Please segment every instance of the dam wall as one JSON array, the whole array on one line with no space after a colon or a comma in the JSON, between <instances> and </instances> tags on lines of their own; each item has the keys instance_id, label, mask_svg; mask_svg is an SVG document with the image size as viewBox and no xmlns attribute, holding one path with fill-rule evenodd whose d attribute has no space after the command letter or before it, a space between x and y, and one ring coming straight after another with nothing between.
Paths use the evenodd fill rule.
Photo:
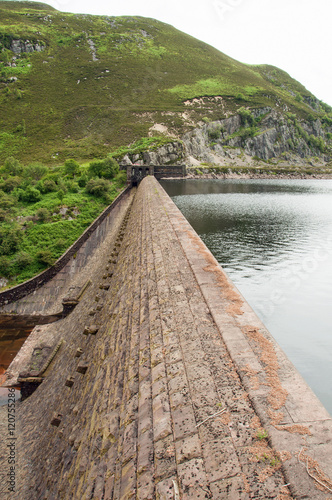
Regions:
<instances>
[{"instance_id":1,"label":"dam wall","mask_svg":"<svg viewBox=\"0 0 332 500\"><path fill-rule=\"evenodd\" d=\"M332 471L332 419L173 202L153 177L146 177L139 185L131 203L126 206L110 244L105 246L89 278L90 282L72 312L56 322L36 328L31 349L20 364L20 353L14 361L16 374L24 367L26 377L38 374L40 380L37 389L23 402L17 402L17 449L19 460L16 472L17 498L27 500L46 499L228 499L271 498L280 499L330 499ZM43 345L45 356L37 356L37 345Z\"/></svg>"}]
</instances>

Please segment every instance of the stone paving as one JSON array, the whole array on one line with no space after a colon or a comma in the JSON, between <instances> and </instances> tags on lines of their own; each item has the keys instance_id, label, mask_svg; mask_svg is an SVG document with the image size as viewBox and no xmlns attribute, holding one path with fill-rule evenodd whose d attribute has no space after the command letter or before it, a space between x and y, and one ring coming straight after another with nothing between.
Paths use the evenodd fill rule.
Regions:
<instances>
[{"instance_id":1,"label":"stone paving","mask_svg":"<svg viewBox=\"0 0 332 500\"><path fill-rule=\"evenodd\" d=\"M239 375L239 369L233 363L214 318L217 314L208 306L207 289L199 280L198 254L191 250L191 263L183 249L182 238L188 237L188 231L176 222L177 210L154 178L146 178L140 183L133 205L120 230L117 240L102 261L91 286L72 314L64 320L49 326L57 340L62 337L63 343L54 361L46 371L45 379L33 395L19 405L21 431L18 446L24 451L19 470L17 499L152 499L252 499L329 498L327 489L304 485L302 494L290 494L299 490L285 478L286 464L291 458L287 447L275 449L271 447L264 428ZM239 296L224 282L224 290L229 300L227 315L232 317L242 314ZM255 389L261 374L246 367L247 378Z\"/></svg>"}]
</instances>

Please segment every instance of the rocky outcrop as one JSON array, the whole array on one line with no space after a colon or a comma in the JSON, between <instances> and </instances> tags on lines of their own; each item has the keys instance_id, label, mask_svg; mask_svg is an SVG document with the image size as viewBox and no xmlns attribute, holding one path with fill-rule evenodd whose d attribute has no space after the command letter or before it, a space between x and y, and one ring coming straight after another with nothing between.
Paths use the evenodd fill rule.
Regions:
<instances>
[{"instance_id":1,"label":"rocky outcrop","mask_svg":"<svg viewBox=\"0 0 332 500\"><path fill-rule=\"evenodd\" d=\"M184 136L183 141L186 152L192 163L196 160L218 164L227 162L235 156L246 155L264 160L278 159L289 160L296 163L304 163L309 157L318 157L323 162L330 161L329 144L329 137L328 133L332 132L331 127L323 129L321 120L301 122L297 121L292 115L286 116L270 108L265 108L252 111L250 123L244 120L242 116L235 115L226 119L209 123L195 129Z\"/></svg>"},{"instance_id":2,"label":"rocky outcrop","mask_svg":"<svg viewBox=\"0 0 332 500\"><path fill-rule=\"evenodd\" d=\"M289 113L285 115L271 108L267 107L237 114L224 119L204 124L187 133L182 137L182 141L175 141L170 138L170 142L154 150L142 152L138 154L128 154L121 160L120 165L174 165L186 163L195 167L201 163L210 163L218 165L240 165L259 160L277 162L284 162L296 165L309 164L313 157L323 164L329 162L332 156L331 140L332 126L323 126L319 119L311 121L299 121L296 116Z\"/></svg>"},{"instance_id":3,"label":"rocky outcrop","mask_svg":"<svg viewBox=\"0 0 332 500\"><path fill-rule=\"evenodd\" d=\"M10 46L10 50L15 53L13 54L19 55L23 53L41 52L41 51L45 50L46 46L44 42L43 41L39 41L33 42L28 40L14 39L12 39Z\"/></svg>"},{"instance_id":4,"label":"rocky outcrop","mask_svg":"<svg viewBox=\"0 0 332 500\"><path fill-rule=\"evenodd\" d=\"M134 164L137 165L157 165L155 166L164 165L174 165L184 163L186 152L183 145L182 141L172 141L152 151L147 151L137 154L128 154L124 156L120 163L121 166Z\"/></svg>"}]
</instances>

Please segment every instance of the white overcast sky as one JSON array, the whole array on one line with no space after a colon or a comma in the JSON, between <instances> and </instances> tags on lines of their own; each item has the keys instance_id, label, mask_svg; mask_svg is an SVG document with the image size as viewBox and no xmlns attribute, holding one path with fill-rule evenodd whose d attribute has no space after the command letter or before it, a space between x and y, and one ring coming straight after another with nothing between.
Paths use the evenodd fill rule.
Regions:
<instances>
[{"instance_id":1,"label":"white overcast sky","mask_svg":"<svg viewBox=\"0 0 332 500\"><path fill-rule=\"evenodd\" d=\"M60 11L116 16L121 15L137 15L154 18L172 25L178 29L212 45L229 56L247 64L272 64L286 71L301 83L317 97L332 106L332 0L107 0L43 0Z\"/></svg>"}]
</instances>

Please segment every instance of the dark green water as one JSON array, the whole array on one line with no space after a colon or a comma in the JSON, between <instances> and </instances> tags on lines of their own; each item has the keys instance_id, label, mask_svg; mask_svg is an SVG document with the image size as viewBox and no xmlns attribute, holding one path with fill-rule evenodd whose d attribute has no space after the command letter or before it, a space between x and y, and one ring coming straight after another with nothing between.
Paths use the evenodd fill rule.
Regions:
<instances>
[{"instance_id":1,"label":"dark green water","mask_svg":"<svg viewBox=\"0 0 332 500\"><path fill-rule=\"evenodd\" d=\"M332 180L190 180L178 181L162 181L163 186L187 219L223 267L237 287L262 320L298 370L332 415Z\"/></svg>"}]
</instances>

